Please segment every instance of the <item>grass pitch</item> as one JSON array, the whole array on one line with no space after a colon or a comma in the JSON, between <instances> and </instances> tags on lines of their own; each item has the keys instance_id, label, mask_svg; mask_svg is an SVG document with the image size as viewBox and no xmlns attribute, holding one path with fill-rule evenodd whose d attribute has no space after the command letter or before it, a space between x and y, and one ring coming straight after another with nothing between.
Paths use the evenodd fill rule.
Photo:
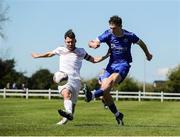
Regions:
<instances>
[{"instance_id":1,"label":"grass pitch","mask_svg":"<svg viewBox=\"0 0 180 137\"><path fill-rule=\"evenodd\" d=\"M63 108L63 101L55 99L51 100L43 99L30 99L26 100L21 98L10 98L4 99L0 98L0 136L30 136L28 135L37 136L101 136L164 136L176 136L180 135L180 102L170 102L170 101L162 103L158 101L144 101L140 102L136 101L120 101L116 102L118 108L123 112L125 116L124 118L125 126L121 127L118 126L113 116L109 110L104 109L100 101L95 101L88 103L84 102L83 100L79 100L77 104L74 121L70 122L63 126L57 126L56 124L60 119L56 109Z\"/></svg>"}]
</instances>

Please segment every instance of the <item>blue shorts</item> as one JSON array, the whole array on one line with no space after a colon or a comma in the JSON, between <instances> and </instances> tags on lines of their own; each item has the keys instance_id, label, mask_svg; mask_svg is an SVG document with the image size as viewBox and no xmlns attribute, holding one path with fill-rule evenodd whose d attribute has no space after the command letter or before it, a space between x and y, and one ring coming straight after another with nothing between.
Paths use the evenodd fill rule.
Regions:
<instances>
[{"instance_id":1,"label":"blue shorts","mask_svg":"<svg viewBox=\"0 0 180 137\"><path fill-rule=\"evenodd\" d=\"M99 81L101 81L106 78L107 78L113 73L119 73L119 74L121 77L122 78L120 82L119 83L123 81L127 75L131 66L129 63L125 62L121 62L121 63L112 64L108 64L108 65L105 70L104 73L99 76Z\"/></svg>"}]
</instances>

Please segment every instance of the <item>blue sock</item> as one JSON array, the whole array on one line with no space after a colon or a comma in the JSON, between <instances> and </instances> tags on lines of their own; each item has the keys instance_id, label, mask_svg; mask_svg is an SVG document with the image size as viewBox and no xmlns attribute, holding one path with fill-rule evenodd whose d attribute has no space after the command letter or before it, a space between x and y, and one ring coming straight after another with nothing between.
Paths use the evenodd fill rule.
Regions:
<instances>
[{"instance_id":1,"label":"blue sock","mask_svg":"<svg viewBox=\"0 0 180 137\"><path fill-rule=\"evenodd\" d=\"M96 98L104 95L103 94L104 91L100 89L96 90L94 93L94 97Z\"/></svg>"},{"instance_id":2,"label":"blue sock","mask_svg":"<svg viewBox=\"0 0 180 137\"><path fill-rule=\"evenodd\" d=\"M115 114L118 112L118 111L115 104L114 103L112 104L109 106L108 106L112 113Z\"/></svg>"}]
</instances>

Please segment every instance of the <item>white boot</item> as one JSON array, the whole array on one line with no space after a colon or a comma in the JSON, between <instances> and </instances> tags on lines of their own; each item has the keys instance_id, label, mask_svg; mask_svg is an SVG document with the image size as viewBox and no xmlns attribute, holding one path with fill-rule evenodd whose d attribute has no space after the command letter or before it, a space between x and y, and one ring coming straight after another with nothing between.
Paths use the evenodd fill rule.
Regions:
<instances>
[{"instance_id":1,"label":"white boot","mask_svg":"<svg viewBox=\"0 0 180 137\"><path fill-rule=\"evenodd\" d=\"M68 119L64 117L63 116L62 120L55 124L60 125L65 125L68 121Z\"/></svg>"}]
</instances>

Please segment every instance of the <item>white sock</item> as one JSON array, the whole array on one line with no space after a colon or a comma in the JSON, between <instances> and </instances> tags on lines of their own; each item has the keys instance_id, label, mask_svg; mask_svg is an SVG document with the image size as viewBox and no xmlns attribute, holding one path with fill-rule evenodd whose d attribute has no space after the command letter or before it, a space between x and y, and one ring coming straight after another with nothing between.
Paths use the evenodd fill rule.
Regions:
<instances>
[{"instance_id":1,"label":"white sock","mask_svg":"<svg viewBox=\"0 0 180 137\"><path fill-rule=\"evenodd\" d=\"M96 90L92 90L94 91L91 91L92 95L92 100L95 98L94 93Z\"/></svg>"},{"instance_id":2,"label":"white sock","mask_svg":"<svg viewBox=\"0 0 180 137\"><path fill-rule=\"evenodd\" d=\"M68 113L72 113L72 101L70 100L64 100L64 105L65 109Z\"/></svg>"}]
</instances>

